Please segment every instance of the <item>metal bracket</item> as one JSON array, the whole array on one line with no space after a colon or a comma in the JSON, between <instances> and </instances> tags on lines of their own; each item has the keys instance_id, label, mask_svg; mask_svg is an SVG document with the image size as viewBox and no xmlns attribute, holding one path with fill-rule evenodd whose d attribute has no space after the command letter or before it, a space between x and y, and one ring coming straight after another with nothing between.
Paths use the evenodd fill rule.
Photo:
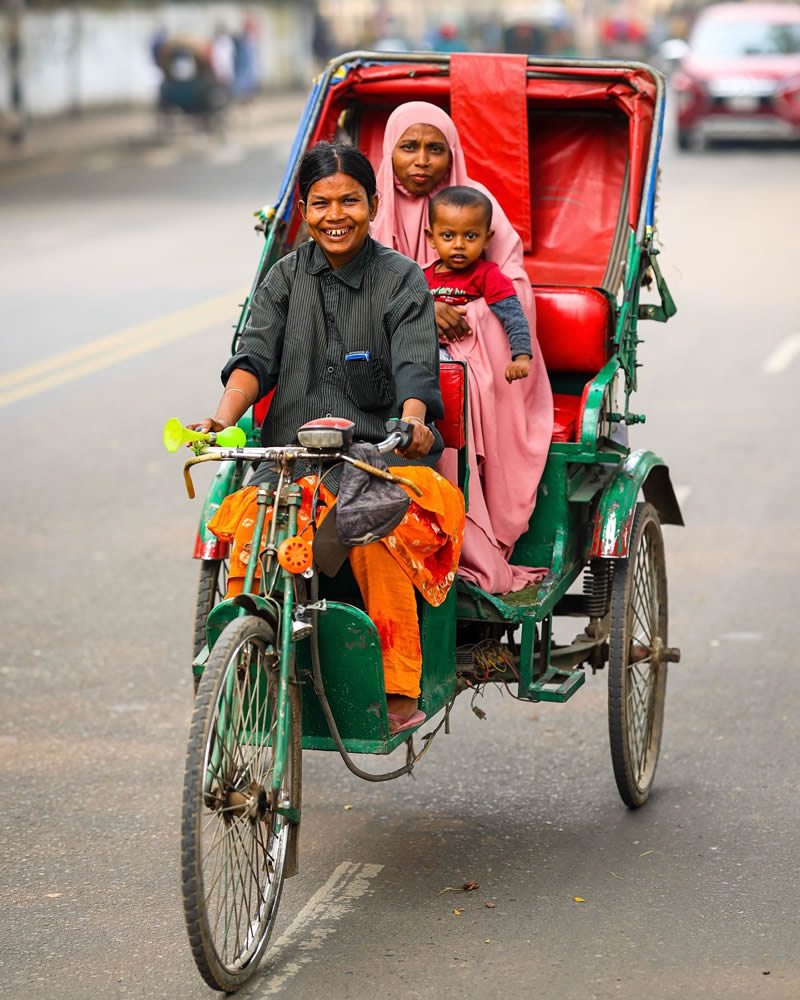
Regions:
<instances>
[{"instance_id":1,"label":"metal bracket","mask_svg":"<svg viewBox=\"0 0 800 1000\"><path fill-rule=\"evenodd\" d=\"M295 618L303 618L307 613L313 611L324 612L328 611L326 599L321 599L313 603L305 604L298 603L295 607Z\"/></svg>"},{"instance_id":2,"label":"metal bracket","mask_svg":"<svg viewBox=\"0 0 800 1000\"><path fill-rule=\"evenodd\" d=\"M639 304L638 309L638 318L642 320L653 320L659 322L665 322L676 313L677 308L656 259L658 251L652 246L645 249L643 256L644 269L652 268L655 277L656 285L661 300L660 305L652 304Z\"/></svg>"}]
</instances>

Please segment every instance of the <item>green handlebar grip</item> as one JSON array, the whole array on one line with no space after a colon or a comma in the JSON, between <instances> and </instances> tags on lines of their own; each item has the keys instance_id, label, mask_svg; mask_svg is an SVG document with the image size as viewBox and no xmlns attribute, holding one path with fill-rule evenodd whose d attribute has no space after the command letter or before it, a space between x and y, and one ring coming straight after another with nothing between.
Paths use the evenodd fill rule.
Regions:
<instances>
[{"instance_id":1,"label":"green handlebar grip","mask_svg":"<svg viewBox=\"0 0 800 1000\"><path fill-rule=\"evenodd\" d=\"M246 432L236 425L227 427L216 433L216 440L215 442L218 447L231 448L240 448L246 445Z\"/></svg>"}]
</instances>

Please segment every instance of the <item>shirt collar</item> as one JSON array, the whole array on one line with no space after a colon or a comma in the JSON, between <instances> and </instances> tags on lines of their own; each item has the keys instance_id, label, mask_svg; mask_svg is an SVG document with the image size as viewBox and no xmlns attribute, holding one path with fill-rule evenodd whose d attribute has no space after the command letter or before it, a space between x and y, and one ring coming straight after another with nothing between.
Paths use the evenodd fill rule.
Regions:
<instances>
[{"instance_id":1,"label":"shirt collar","mask_svg":"<svg viewBox=\"0 0 800 1000\"><path fill-rule=\"evenodd\" d=\"M373 239L368 235L363 246L355 258L343 266L335 270L331 268L326 256L317 243L314 243L307 267L307 272L314 275L328 272L352 288L360 288L365 271L373 253Z\"/></svg>"}]
</instances>

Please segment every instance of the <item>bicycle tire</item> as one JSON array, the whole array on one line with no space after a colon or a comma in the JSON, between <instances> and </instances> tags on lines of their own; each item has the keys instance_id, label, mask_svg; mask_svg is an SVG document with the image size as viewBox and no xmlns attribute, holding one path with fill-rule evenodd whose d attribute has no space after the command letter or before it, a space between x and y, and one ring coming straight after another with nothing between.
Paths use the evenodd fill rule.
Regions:
<instances>
[{"instance_id":1,"label":"bicycle tire","mask_svg":"<svg viewBox=\"0 0 800 1000\"><path fill-rule=\"evenodd\" d=\"M652 505L640 502L635 511L627 559L616 562L611 597L611 628L609 638L609 735L614 776L622 800L631 809L640 808L649 798L659 757L663 726L667 670L667 663L661 653L667 646L668 615L667 584L663 540L658 514Z\"/></svg>"},{"instance_id":2,"label":"bicycle tire","mask_svg":"<svg viewBox=\"0 0 800 1000\"><path fill-rule=\"evenodd\" d=\"M204 980L214 989L233 993L255 973L274 929L287 863L293 851L296 826L274 810L268 792L273 760L271 742L275 721L274 705L278 674L274 632L267 622L254 616L243 616L228 624L215 644L198 687L188 741L184 781L181 852L183 900L187 929L194 960ZM298 686L289 684L287 760L280 792L280 804L299 810L301 781L301 712Z\"/></svg>"}]
</instances>

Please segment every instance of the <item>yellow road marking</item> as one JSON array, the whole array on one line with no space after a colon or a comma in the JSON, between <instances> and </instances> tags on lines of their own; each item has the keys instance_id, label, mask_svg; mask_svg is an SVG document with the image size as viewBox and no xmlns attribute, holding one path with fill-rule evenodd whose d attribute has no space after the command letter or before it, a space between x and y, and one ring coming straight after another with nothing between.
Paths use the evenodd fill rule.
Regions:
<instances>
[{"instance_id":1,"label":"yellow road marking","mask_svg":"<svg viewBox=\"0 0 800 1000\"><path fill-rule=\"evenodd\" d=\"M226 320L232 323L238 318L237 306L248 293L240 290L132 327L1 376L0 388L17 386L4 393L0 393L0 407L41 392L199 332Z\"/></svg>"}]
</instances>

